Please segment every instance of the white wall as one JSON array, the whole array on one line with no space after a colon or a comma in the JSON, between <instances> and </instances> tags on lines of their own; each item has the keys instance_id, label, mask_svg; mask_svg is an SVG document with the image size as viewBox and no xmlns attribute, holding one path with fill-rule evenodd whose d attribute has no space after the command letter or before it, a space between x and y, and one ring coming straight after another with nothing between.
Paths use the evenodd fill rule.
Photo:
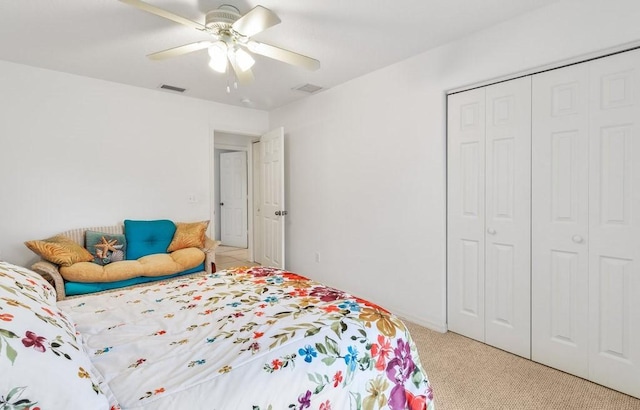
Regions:
<instances>
[{"instance_id":1,"label":"white wall","mask_svg":"<svg viewBox=\"0 0 640 410\"><path fill-rule=\"evenodd\" d=\"M270 113L270 128L284 126L286 132L288 209L287 231L287 267L291 269L372 300L411 320L439 330L446 330L446 91L452 89L640 39L640 3L636 0L584 0L560 2L344 84ZM315 263L314 252L321 252L321 263Z\"/></svg>"},{"instance_id":2,"label":"white wall","mask_svg":"<svg viewBox=\"0 0 640 410\"><path fill-rule=\"evenodd\" d=\"M42 238L72 228L120 223L125 219L143 219L166 218L178 221L206 220L210 218L212 137L215 129L231 130L239 133L260 134L267 130L268 116L266 112L213 103L164 92L133 87L0 61L0 199L0 257L12 262L28 266L36 257L21 243L26 240ZM189 203L187 197L196 195L197 203Z\"/></svg>"}]
</instances>

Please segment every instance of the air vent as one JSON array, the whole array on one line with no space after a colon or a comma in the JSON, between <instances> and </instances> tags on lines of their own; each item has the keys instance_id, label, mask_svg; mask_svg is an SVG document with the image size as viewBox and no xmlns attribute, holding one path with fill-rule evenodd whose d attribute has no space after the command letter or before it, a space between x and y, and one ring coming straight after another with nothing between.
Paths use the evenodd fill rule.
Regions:
<instances>
[{"instance_id":1,"label":"air vent","mask_svg":"<svg viewBox=\"0 0 640 410\"><path fill-rule=\"evenodd\" d=\"M173 86L165 84L162 84L159 88L176 92L182 93L186 91L186 89L181 87Z\"/></svg>"},{"instance_id":2,"label":"air vent","mask_svg":"<svg viewBox=\"0 0 640 410\"><path fill-rule=\"evenodd\" d=\"M292 89L296 90L312 94L313 93L317 92L323 89L323 87L307 83L307 84L302 85L294 88Z\"/></svg>"}]
</instances>

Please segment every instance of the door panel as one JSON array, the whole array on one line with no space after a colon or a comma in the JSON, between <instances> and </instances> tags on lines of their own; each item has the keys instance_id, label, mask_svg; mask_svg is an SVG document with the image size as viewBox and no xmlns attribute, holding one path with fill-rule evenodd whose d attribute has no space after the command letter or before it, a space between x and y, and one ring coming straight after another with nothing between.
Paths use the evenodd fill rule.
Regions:
<instances>
[{"instance_id":1,"label":"door panel","mask_svg":"<svg viewBox=\"0 0 640 410\"><path fill-rule=\"evenodd\" d=\"M486 107L488 120L486 126L486 217L485 304L485 339L487 343L524 357L530 358L530 242L531 114L531 77L525 77L486 87Z\"/></svg>"},{"instance_id":2,"label":"door panel","mask_svg":"<svg viewBox=\"0 0 640 410\"><path fill-rule=\"evenodd\" d=\"M638 240L640 233L640 53L636 50L593 61L590 65L591 72L590 95L591 106L589 127L590 137L589 229L590 233L589 251L589 324L591 344L589 348L589 379L640 398L640 298L640 248Z\"/></svg>"},{"instance_id":3,"label":"door panel","mask_svg":"<svg viewBox=\"0 0 640 410\"><path fill-rule=\"evenodd\" d=\"M493 212L492 219L501 219L507 221L511 221L513 217L514 201L514 148L514 138L507 138L495 139L490 143L493 146L486 148L493 153L491 163L493 180L490 186L494 188L492 194L493 204L488 209Z\"/></svg>"},{"instance_id":4,"label":"door panel","mask_svg":"<svg viewBox=\"0 0 640 410\"><path fill-rule=\"evenodd\" d=\"M576 312L573 306L574 295L573 288L578 282L577 280L581 272L578 270L579 260L578 253L552 250L550 260L550 268L548 273L549 279L548 283L550 299L546 301L549 307L550 314L547 325L549 330L543 335L554 342L560 343L561 345L576 348L578 344L578 338L576 332L577 328L575 314L584 317L584 312ZM579 342L585 345L584 340L580 340ZM582 363L586 363L583 357Z\"/></svg>"},{"instance_id":5,"label":"door panel","mask_svg":"<svg viewBox=\"0 0 640 410\"><path fill-rule=\"evenodd\" d=\"M533 76L532 113L533 117L532 156L532 359L584 378L588 377L588 271L588 105L589 69L586 63Z\"/></svg>"},{"instance_id":6,"label":"door panel","mask_svg":"<svg viewBox=\"0 0 640 410\"><path fill-rule=\"evenodd\" d=\"M263 250L262 217L261 219L262 211L261 207L262 203L261 169L260 142L252 143L252 164L253 174L252 178L253 182L253 209L254 213L253 224L253 252L254 258L253 260L261 264L265 264L262 260Z\"/></svg>"},{"instance_id":7,"label":"door panel","mask_svg":"<svg viewBox=\"0 0 640 410\"><path fill-rule=\"evenodd\" d=\"M462 185L461 189L462 201L462 215L473 218L480 218L480 190L485 188L483 182L479 181L478 174L481 159L479 153L484 151L477 140L472 142L464 142L460 144L460 155L461 181Z\"/></svg>"},{"instance_id":8,"label":"door panel","mask_svg":"<svg viewBox=\"0 0 640 410\"><path fill-rule=\"evenodd\" d=\"M599 341L599 353L603 356L628 362L630 358L630 345L629 318L628 311L630 307L631 298L630 289L625 285L629 283L632 273L632 260L608 257L601 257L598 269L599 276L598 291L600 306L599 313L600 319L601 337Z\"/></svg>"},{"instance_id":9,"label":"door panel","mask_svg":"<svg viewBox=\"0 0 640 410\"><path fill-rule=\"evenodd\" d=\"M262 235L263 233L261 263L270 266L284 269L285 264L284 229L284 216L277 214L285 210L284 201L284 128L278 128L262 136L260 140L261 164L261 182L262 200L260 208Z\"/></svg>"},{"instance_id":10,"label":"door panel","mask_svg":"<svg viewBox=\"0 0 640 410\"><path fill-rule=\"evenodd\" d=\"M489 293L494 296L494 300L488 301L493 307L493 324L513 329L516 324L514 322L514 313L517 309L514 305L514 291L515 261L514 246L507 244L500 244L493 242L490 245L489 254L486 259L494 261L493 272L496 278L495 282L497 289Z\"/></svg>"},{"instance_id":11,"label":"door panel","mask_svg":"<svg viewBox=\"0 0 640 410\"><path fill-rule=\"evenodd\" d=\"M601 212L600 219L602 224L609 225L629 225L630 221L632 182L631 168L632 162L631 156L632 152L631 140L632 136L632 126L626 125L603 127L600 131L601 135L600 142L600 167L601 195L600 200Z\"/></svg>"},{"instance_id":12,"label":"door panel","mask_svg":"<svg viewBox=\"0 0 640 410\"><path fill-rule=\"evenodd\" d=\"M479 89L448 96L448 103L448 236L448 287L448 329L480 341L484 341L484 228L485 200L484 196L485 116L485 89Z\"/></svg>"},{"instance_id":13,"label":"door panel","mask_svg":"<svg viewBox=\"0 0 640 410\"><path fill-rule=\"evenodd\" d=\"M460 261L461 267L461 288L462 286L460 311L473 317L477 317L482 310L480 303L483 290L483 285L479 281L481 267L479 262L483 249L480 249L478 241L463 240L459 243L462 247L461 252L462 257Z\"/></svg>"},{"instance_id":14,"label":"door panel","mask_svg":"<svg viewBox=\"0 0 640 410\"><path fill-rule=\"evenodd\" d=\"M247 184L247 159L246 152L232 152L220 154L220 167L221 237L222 245L247 248L248 242L247 229L248 221Z\"/></svg>"}]
</instances>

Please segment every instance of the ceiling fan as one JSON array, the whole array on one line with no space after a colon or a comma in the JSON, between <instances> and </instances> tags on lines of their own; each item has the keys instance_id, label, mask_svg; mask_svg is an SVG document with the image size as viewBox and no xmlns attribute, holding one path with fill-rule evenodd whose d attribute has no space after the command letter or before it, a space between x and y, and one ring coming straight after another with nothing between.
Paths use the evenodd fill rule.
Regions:
<instances>
[{"instance_id":1,"label":"ceiling fan","mask_svg":"<svg viewBox=\"0 0 640 410\"><path fill-rule=\"evenodd\" d=\"M230 64L239 82L245 84L253 81L253 74L251 69L255 61L249 52L264 56L293 65L302 67L314 71L320 68L320 62L313 58L271 45L253 40L251 37L281 22L278 16L270 10L258 5L242 16L236 7L224 4L206 14L204 25L180 16L163 9L139 0L119 0L145 11L211 35L212 40L196 42L149 54L150 59L159 60L182 55L200 50L207 49L210 57L209 66L214 70L221 73L226 73Z\"/></svg>"}]
</instances>

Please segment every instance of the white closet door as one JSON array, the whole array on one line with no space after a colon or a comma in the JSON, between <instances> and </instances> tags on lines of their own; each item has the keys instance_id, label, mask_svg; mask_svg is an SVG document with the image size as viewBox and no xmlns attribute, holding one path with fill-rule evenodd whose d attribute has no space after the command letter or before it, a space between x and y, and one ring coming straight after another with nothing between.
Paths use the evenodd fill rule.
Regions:
<instances>
[{"instance_id":1,"label":"white closet door","mask_svg":"<svg viewBox=\"0 0 640 410\"><path fill-rule=\"evenodd\" d=\"M525 77L486 87L486 163L485 172L486 190L485 283L485 341L489 344L530 359L530 254L531 158L531 77Z\"/></svg>"},{"instance_id":2,"label":"white closet door","mask_svg":"<svg viewBox=\"0 0 640 410\"><path fill-rule=\"evenodd\" d=\"M590 139L590 174L589 197L590 220L589 267L589 316L590 324L589 371L591 380L640 398L640 51L631 51L591 62Z\"/></svg>"},{"instance_id":3,"label":"white closet door","mask_svg":"<svg viewBox=\"0 0 640 410\"><path fill-rule=\"evenodd\" d=\"M484 236L485 200L484 196L485 118L485 89L482 88L448 96L448 287L448 329L452 331L484 342Z\"/></svg>"},{"instance_id":4,"label":"white closet door","mask_svg":"<svg viewBox=\"0 0 640 410\"><path fill-rule=\"evenodd\" d=\"M588 377L588 161L588 105L589 69L588 64L579 64L533 76L532 97L532 346L532 359L584 378Z\"/></svg>"}]
</instances>

